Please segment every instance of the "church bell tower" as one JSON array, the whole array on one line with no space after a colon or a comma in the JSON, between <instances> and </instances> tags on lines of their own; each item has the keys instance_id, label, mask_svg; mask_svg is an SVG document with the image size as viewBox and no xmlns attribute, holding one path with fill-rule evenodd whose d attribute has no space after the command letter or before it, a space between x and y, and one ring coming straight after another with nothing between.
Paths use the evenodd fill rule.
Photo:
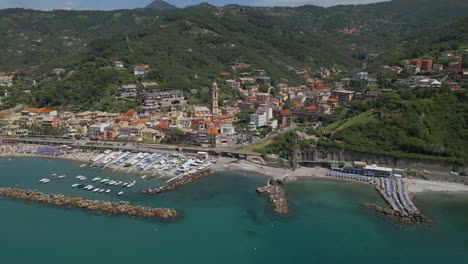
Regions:
<instances>
[{"instance_id":1,"label":"church bell tower","mask_svg":"<svg viewBox=\"0 0 468 264\"><path fill-rule=\"evenodd\" d=\"M212 101L213 99L212 106L212 114L215 115L219 115L218 103L219 97L219 91L218 86L215 80L212 87Z\"/></svg>"}]
</instances>

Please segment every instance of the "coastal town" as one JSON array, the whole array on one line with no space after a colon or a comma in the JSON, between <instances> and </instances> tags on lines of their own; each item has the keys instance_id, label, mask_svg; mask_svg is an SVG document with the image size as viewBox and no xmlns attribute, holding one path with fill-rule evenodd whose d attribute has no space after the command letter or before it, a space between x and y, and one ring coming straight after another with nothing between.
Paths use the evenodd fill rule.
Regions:
<instances>
[{"instance_id":1,"label":"coastal town","mask_svg":"<svg viewBox=\"0 0 468 264\"><path fill-rule=\"evenodd\" d=\"M175 89L160 88L157 81L144 78L153 70L149 64L143 64L133 67L132 74L140 78L140 82L123 84L117 88L116 100L133 102L139 105L137 109L130 109L123 113L96 111L70 111L45 108L36 108L19 105L0 112L0 134L4 137L0 155L13 156L59 157L84 162L83 166L138 174L141 179L155 180L155 186L142 192L149 194L155 194L180 187L214 171L229 169L233 162L246 162L236 168L240 170L253 166L253 171L258 171L258 167L271 166L274 155L266 156L259 153L249 153L239 147L257 144L272 136L291 131L303 132L304 126L308 129L321 129L320 123L330 117L339 118L343 108L356 101L372 101L387 93L396 93L399 88L425 88L448 89L452 91L462 90L461 82L468 77L468 70L462 68L462 57L459 51L444 50L435 61L428 59L403 59L399 65L386 65L373 74L366 72L354 72L352 78L342 78L336 81L336 76L347 76L339 70L326 68L315 71L286 66L288 70L299 76L303 84L291 87L286 79L272 80L266 71L243 62L230 65L230 71L220 73L209 90L211 105L190 105L190 93ZM368 207L408 223L427 222L413 203L410 194L407 170L357 162L353 164L339 164L332 160L320 160L322 164L329 164L329 169L307 169L307 167L283 168L284 172L279 172L272 169L270 177L280 181L273 181L268 186L258 189L259 193L269 195L275 211L280 214L289 214L286 194L282 182L301 177L315 177L360 182L374 186L393 211L370 205ZM19 71L11 73L1 73L0 86L4 87L2 100L7 100L16 82L24 82L33 89L41 82L33 79L23 80L15 76ZM219 100L223 89L233 91L239 96L238 100ZM73 186L96 192L110 192L92 185L78 183ZM391 110L380 113L380 118L396 118L401 116L401 111ZM105 68L119 71L127 71L127 65L120 61L115 61L113 66ZM73 73L57 67L51 72L56 78ZM192 146L192 150L174 148L161 151L161 146ZM125 184L129 188L136 183L121 183L108 179L113 184ZM82 151L95 147L101 148L90 153ZM41 182L46 183L51 180L45 177ZM22 94L28 94L31 90L22 90ZM279 179L276 174L284 176ZM379 56L373 53L372 58Z\"/></svg>"},{"instance_id":2,"label":"coastal town","mask_svg":"<svg viewBox=\"0 0 468 264\"><path fill-rule=\"evenodd\" d=\"M220 73L210 89L211 105L195 105L189 104L190 95L180 90L161 88L155 80L145 80L145 74L152 70L149 64L136 65L131 73L142 78L141 82L124 84L119 87L116 100L132 101L140 105L138 110L131 109L122 113L95 111L68 111L45 108L33 108L20 105L0 111L0 134L4 136L48 136L102 140L137 141L160 143L174 143L193 144L203 146L219 146L234 147L257 140L271 134L295 128L295 123L319 122L329 116L340 116L339 110L356 101L371 101L386 93L396 93L399 88L430 88L449 89L455 91L464 89L462 82L468 78L468 69L463 69L461 51L446 50L440 53L438 59L410 59L402 60L399 65L388 65L377 71L375 75L365 72L357 72L350 78L341 78L338 82L335 77L347 74L335 69L321 68L317 71L286 66L288 70L303 78L303 84L291 87L286 79L273 80L265 70L253 68L253 64L237 63L230 66L231 71ZM20 92L27 96L43 80L23 79L17 75L21 70L10 73L0 73L0 103L19 94L13 92L17 83L22 83L21 87L30 87ZM239 100L220 100L221 86L239 95ZM393 118L401 116L400 111L390 110L381 114L381 118ZM127 70L123 62L117 60L111 68L118 71ZM53 69L54 79L67 74L65 69Z\"/></svg>"}]
</instances>

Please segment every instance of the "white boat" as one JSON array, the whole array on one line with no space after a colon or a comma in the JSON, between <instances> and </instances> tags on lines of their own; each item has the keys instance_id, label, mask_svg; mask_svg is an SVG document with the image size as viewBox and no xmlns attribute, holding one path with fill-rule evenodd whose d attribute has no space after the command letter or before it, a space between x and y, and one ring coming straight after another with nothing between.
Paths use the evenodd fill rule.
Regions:
<instances>
[{"instance_id":1,"label":"white boat","mask_svg":"<svg viewBox=\"0 0 468 264\"><path fill-rule=\"evenodd\" d=\"M50 182L50 179L45 178L40 180L39 179L39 183L46 183Z\"/></svg>"},{"instance_id":2,"label":"white boat","mask_svg":"<svg viewBox=\"0 0 468 264\"><path fill-rule=\"evenodd\" d=\"M109 189L108 189L104 192L109 193L112 191Z\"/></svg>"},{"instance_id":3,"label":"white boat","mask_svg":"<svg viewBox=\"0 0 468 264\"><path fill-rule=\"evenodd\" d=\"M66 178L66 175L62 175L57 178L60 179Z\"/></svg>"},{"instance_id":4,"label":"white boat","mask_svg":"<svg viewBox=\"0 0 468 264\"><path fill-rule=\"evenodd\" d=\"M133 184L135 183L130 183L132 184L129 184L125 187L129 188L135 185Z\"/></svg>"},{"instance_id":5,"label":"white boat","mask_svg":"<svg viewBox=\"0 0 468 264\"><path fill-rule=\"evenodd\" d=\"M57 174L53 174L50 176L57 176Z\"/></svg>"},{"instance_id":6,"label":"white boat","mask_svg":"<svg viewBox=\"0 0 468 264\"><path fill-rule=\"evenodd\" d=\"M101 183L104 183L109 182L109 179L107 178L102 180L101 179Z\"/></svg>"},{"instance_id":7,"label":"white boat","mask_svg":"<svg viewBox=\"0 0 468 264\"><path fill-rule=\"evenodd\" d=\"M91 180L94 182L101 180L101 178L99 177L97 177Z\"/></svg>"},{"instance_id":8,"label":"white boat","mask_svg":"<svg viewBox=\"0 0 468 264\"><path fill-rule=\"evenodd\" d=\"M125 183L127 182L123 183L123 185L121 186L125 187L130 183Z\"/></svg>"},{"instance_id":9,"label":"white boat","mask_svg":"<svg viewBox=\"0 0 468 264\"><path fill-rule=\"evenodd\" d=\"M121 191L121 192L118 193L119 196L125 193Z\"/></svg>"},{"instance_id":10,"label":"white boat","mask_svg":"<svg viewBox=\"0 0 468 264\"><path fill-rule=\"evenodd\" d=\"M83 164L79 166L82 168L84 167L88 164Z\"/></svg>"},{"instance_id":11,"label":"white boat","mask_svg":"<svg viewBox=\"0 0 468 264\"><path fill-rule=\"evenodd\" d=\"M101 189L98 188L96 188L92 190L94 191L92 192L97 192Z\"/></svg>"},{"instance_id":12,"label":"white boat","mask_svg":"<svg viewBox=\"0 0 468 264\"><path fill-rule=\"evenodd\" d=\"M78 183L76 183L72 185L72 188L78 187L80 184Z\"/></svg>"},{"instance_id":13,"label":"white boat","mask_svg":"<svg viewBox=\"0 0 468 264\"><path fill-rule=\"evenodd\" d=\"M99 192L102 193L106 190L104 189L100 189Z\"/></svg>"},{"instance_id":14,"label":"white boat","mask_svg":"<svg viewBox=\"0 0 468 264\"><path fill-rule=\"evenodd\" d=\"M146 175L144 175L140 178L143 179L144 179L148 176Z\"/></svg>"},{"instance_id":15,"label":"white boat","mask_svg":"<svg viewBox=\"0 0 468 264\"><path fill-rule=\"evenodd\" d=\"M83 188L87 190L91 190L95 187L92 185L88 185Z\"/></svg>"}]
</instances>

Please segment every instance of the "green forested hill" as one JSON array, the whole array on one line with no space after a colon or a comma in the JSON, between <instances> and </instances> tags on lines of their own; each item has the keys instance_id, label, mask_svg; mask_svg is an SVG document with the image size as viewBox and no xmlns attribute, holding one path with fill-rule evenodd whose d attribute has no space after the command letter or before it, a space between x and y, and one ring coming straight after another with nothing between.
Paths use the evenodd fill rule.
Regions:
<instances>
[{"instance_id":1,"label":"green forested hill","mask_svg":"<svg viewBox=\"0 0 468 264\"><path fill-rule=\"evenodd\" d=\"M264 68L273 80L288 79L291 85L297 84L301 77L286 69L286 65L292 65L298 68L308 68L316 74L320 67L331 67L345 71L359 69L367 54L384 50L399 44L403 40L411 39L408 44L425 36L432 36L433 28L442 27L465 15L468 3L463 0L450 0L442 2L437 0L394 1L365 5L324 8L312 6L293 8L259 8L235 6L216 7L205 4L184 9L168 11L143 10L91 11L55 11L49 12L14 9L0 11L0 70L5 71L20 68L27 71L22 77L40 80L48 76L53 78L33 89L29 103L38 106L68 106L74 109L94 107L106 109L113 104L118 85L135 82L139 79L130 73L134 66L144 63L151 64L152 70L144 79L157 81L165 87L187 90L195 88L207 87L220 71L229 71L228 66L235 62L247 62L258 68ZM115 60L124 61L128 71L118 71L102 68L111 65ZM62 68L73 73L58 77L50 73L53 68ZM191 97L193 103L206 102L205 94L201 93ZM225 97L237 97L233 92L224 90ZM393 60L397 56L389 55Z\"/></svg>"},{"instance_id":2,"label":"green forested hill","mask_svg":"<svg viewBox=\"0 0 468 264\"><path fill-rule=\"evenodd\" d=\"M266 16L261 12L244 14L233 16L221 16L215 12L217 8L195 7L164 18L156 24L147 26L127 33L92 41L88 46L66 56L49 61L46 65L39 67L35 72L39 75L45 72L49 74L51 69L58 67L77 72L70 77L43 84L38 89L34 97L36 105L60 106L71 102L85 106L100 100L102 96L114 96L118 85L127 82L134 82L138 79L128 74L134 66L144 63L150 64L153 70L145 78L155 80L167 87L181 89L187 91L192 88L208 87L220 72L229 71L229 66L236 62L251 63L253 67L265 69L275 81L285 77L294 85L296 80L302 80L302 76L288 70L286 65L293 65L299 68L306 66L312 67L340 65L344 67L354 67L357 62L337 47L307 34L300 34L294 29L272 17ZM111 65L115 60L123 61L129 70L125 72L99 69L104 66ZM109 83L104 81L101 75L112 76Z\"/></svg>"},{"instance_id":3,"label":"green forested hill","mask_svg":"<svg viewBox=\"0 0 468 264\"><path fill-rule=\"evenodd\" d=\"M167 11L149 10L84 11L68 11L62 10L48 11L40 11L20 9L6 9L0 11L0 72L19 68L26 70L31 66L35 66L57 57L63 56L85 45L95 39L124 32L146 25L155 23L161 14Z\"/></svg>"},{"instance_id":4,"label":"green forested hill","mask_svg":"<svg viewBox=\"0 0 468 264\"><path fill-rule=\"evenodd\" d=\"M447 90L421 88L416 90L400 89L397 95L391 93L380 96L377 102L366 104L359 103L359 110L373 109L373 118L367 119L363 122L354 122L335 132L331 139L343 142L348 149L379 154L403 156L416 158L425 156L426 159L430 156L449 161L456 161L462 163L468 162L468 117L468 91L462 91L454 92ZM389 112L396 112L401 113L401 117L387 118L381 118L379 114ZM356 104L354 110L359 112Z\"/></svg>"}]
</instances>

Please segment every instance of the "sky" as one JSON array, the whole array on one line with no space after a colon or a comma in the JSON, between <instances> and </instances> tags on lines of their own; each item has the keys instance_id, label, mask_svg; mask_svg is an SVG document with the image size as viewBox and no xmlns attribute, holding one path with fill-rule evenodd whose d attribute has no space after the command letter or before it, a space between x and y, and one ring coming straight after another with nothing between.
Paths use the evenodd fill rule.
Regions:
<instances>
[{"instance_id":1,"label":"sky","mask_svg":"<svg viewBox=\"0 0 468 264\"><path fill-rule=\"evenodd\" d=\"M74 9L79 10L83 9L100 10L131 9L145 6L152 2L152 0L0 0L0 9L17 7L43 10L62 9ZM386 1L384 0L167 0L168 3L181 7L198 4L202 2L207 2L214 5L221 6L228 4L252 5L257 6L296 6L307 5L330 6L342 4L365 4Z\"/></svg>"}]
</instances>

